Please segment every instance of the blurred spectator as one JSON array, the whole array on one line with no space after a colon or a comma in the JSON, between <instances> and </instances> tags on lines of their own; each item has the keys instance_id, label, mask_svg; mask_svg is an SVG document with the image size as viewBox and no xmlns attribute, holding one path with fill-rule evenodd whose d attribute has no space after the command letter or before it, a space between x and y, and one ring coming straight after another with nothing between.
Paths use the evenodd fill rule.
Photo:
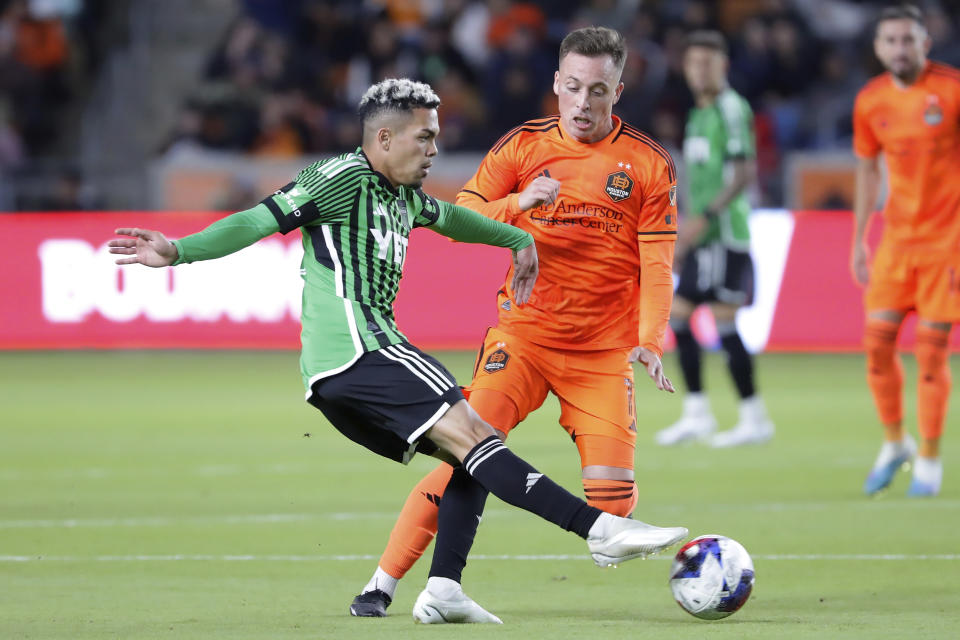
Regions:
<instances>
[{"instance_id":1,"label":"blurred spectator","mask_svg":"<svg viewBox=\"0 0 960 640\"><path fill-rule=\"evenodd\" d=\"M98 209L102 207L102 199L97 196L94 190L85 180L80 170L75 168L67 168L58 173L46 189L30 195L22 202L18 203L18 208L25 210L48 211L81 211Z\"/></svg>"}]
</instances>

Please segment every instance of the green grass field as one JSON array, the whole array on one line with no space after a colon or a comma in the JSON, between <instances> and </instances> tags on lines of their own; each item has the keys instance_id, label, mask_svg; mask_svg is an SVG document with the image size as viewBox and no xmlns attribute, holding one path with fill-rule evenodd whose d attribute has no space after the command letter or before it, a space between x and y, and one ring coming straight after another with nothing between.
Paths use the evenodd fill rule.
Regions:
<instances>
[{"instance_id":1,"label":"green grass field","mask_svg":"<svg viewBox=\"0 0 960 640\"><path fill-rule=\"evenodd\" d=\"M581 540L491 497L464 580L467 593L504 619L504 626L415 627L409 611L426 578L428 562L420 562L401 585L387 620L352 619L347 604L368 578L406 492L433 463L419 456L408 468L372 456L333 431L319 413L304 403L294 353L126 353L0 353L0 639L18 638L557 638L960 638L960 471L960 406L953 407L943 453L947 471L939 499L906 499L907 474L881 499L865 499L859 488L880 442L859 356L774 354L759 358L760 382L779 433L773 443L759 448L716 451L697 446L663 450L652 445L652 432L675 419L681 401L638 383L639 442L636 465L641 495L636 517L655 523L687 525L692 534L719 533L739 539L754 556L757 576L753 597L740 612L721 622L698 621L675 606L667 584L667 558L630 562L613 571L594 568ZM552 400L511 436L511 447L571 490L580 493L577 452L555 421L559 410ZM720 421L732 425L736 406L719 355L708 357L707 383ZM473 354L438 354L464 382ZM913 361L908 357L908 423L913 424Z\"/></svg>"}]
</instances>

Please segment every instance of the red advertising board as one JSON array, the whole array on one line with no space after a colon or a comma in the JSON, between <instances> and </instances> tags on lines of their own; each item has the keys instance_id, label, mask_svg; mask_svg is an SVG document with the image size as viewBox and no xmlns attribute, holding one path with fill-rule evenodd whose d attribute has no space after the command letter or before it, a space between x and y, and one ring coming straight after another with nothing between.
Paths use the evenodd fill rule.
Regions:
<instances>
[{"instance_id":1,"label":"red advertising board","mask_svg":"<svg viewBox=\"0 0 960 640\"><path fill-rule=\"evenodd\" d=\"M153 348L299 348L300 274L300 234L276 235L224 259L164 269L116 265L105 247L117 226L139 226L158 229L171 237L186 235L223 216L217 213L112 212L108 213L31 213L0 215L0 301L0 349ZM754 257L757 267L757 299L753 307L742 311L737 323L752 350L859 350L863 326L862 293L851 281L847 264L852 217L845 213L765 211L753 215ZM397 306L398 325L413 342L426 349L475 348L496 316L495 297L510 261L507 250L454 243L428 230L414 231ZM706 312L696 316L695 328L706 343L713 341L713 323ZM907 326L902 344L910 346L913 332ZM960 332L955 332L954 345L960 345Z\"/></svg>"}]
</instances>

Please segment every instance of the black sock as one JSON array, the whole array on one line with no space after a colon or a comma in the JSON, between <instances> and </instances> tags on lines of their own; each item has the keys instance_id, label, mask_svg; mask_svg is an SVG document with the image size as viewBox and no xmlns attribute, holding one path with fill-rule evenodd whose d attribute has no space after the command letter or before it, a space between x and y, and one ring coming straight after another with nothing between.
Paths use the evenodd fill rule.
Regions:
<instances>
[{"instance_id":1,"label":"black sock","mask_svg":"<svg viewBox=\"0 0 960 640\"><path fill-rule=\"evenodd\" d=\"M728 367L741 399L745 399L753 396L755 392L753 374L753 362L752 357L747 351L737 331L733 329L732 331L721 334L721 344L727 356Z\"/></svg>"},{"instance_id":2,"label":"black sock","mask_svg":"<svg viewBox=\"0 0 960 640\"><path fill-rule=\"evenodd\" d=\"M429 577L444 577L460 582L462 571L466 564L468 554L472 546L488 492L460 466L456 467L440 501L438 515L438 524L432 564L429 573Z\"/></svg>"},{"instance_id":3,"label":"black sock","mask_svg":"<svg viewBox=\"0 0 960 640\"><path fill-rule=\"evenodd\" d=\"M683 376L688 392L693 393L702 393L701 362L701 349L692 332L688 321L679 326L672 326L676 338L678 355Z\"/></svg>"},{"instance_id":4,"label":"black sock","mask_svg":"<svg viewBox=\"0 0 960 640\"><path fill-rule=\"evenodd\" d=\"M514 454L495 435L487 438L474 447L463 459L463 468L491 493L508 503L534 513L566 530L573 532L586 539L590 528L603 512L590 506L561 487Z\"/></svg>"}]
</instances>

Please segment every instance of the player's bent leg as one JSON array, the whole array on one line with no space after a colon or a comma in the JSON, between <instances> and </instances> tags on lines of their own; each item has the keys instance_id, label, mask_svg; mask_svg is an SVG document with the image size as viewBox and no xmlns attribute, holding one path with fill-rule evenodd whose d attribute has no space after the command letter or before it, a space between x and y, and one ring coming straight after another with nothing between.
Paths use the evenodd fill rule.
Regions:
<instances>
[{"instance_id":1,"label":"player's bent leg","mask_svg":"<svg viewBox=\"0 0 960 640\"><path fill-rule=\"evenodd\" d=\"M736 327L736 314L740 306L716 303L711 306L715 319L722 346L726 356L728 368L740 398L739 415L738 421L732 429L712 435L709 442L711 446L720 448L768 442L773 436L775 428L767 413L765 406L761 397L756 391L754 380L754 367L753 358L746 349Z\"/></svg>"},{"instance_id":2,"label":"player's bent leg","mask_svg":"<svg viewBox=\"0 0 960 640\"><path fill-rule=\"evenodd\" d=\"M494 434L480 441L462 457L464 470L486 489L505 502L534 513L564 529L575 533L586 540L596 563L604 566L655 553L675 544L687 535L687 529L682 527L660 528L604 513L571 494L510 451ZM454 413L464 402L456 405L427 432L428 437L441 447L457 448L487 430L492 434L494 430L480 420L482 426L458 427L456 420L466 418L463 412ZM451 421L445 419L453 413Z\"/></svg>"},{"instance_id":3,"label":"player's bent leg","mask_svg":"<svg viewBox=\"0 0 960 640\"><path fill-rule=\"evenodd\" d=\"M583 483L588 504L604 511L604 515L598 521L597 526L609 524L612 530L623 523L634 523L619 533L606 533L606 540L601 540L599 530L595 540L588 539L588 545L595 563L599 566L611 566L632 558L652 555L665 549L686 537L685 529L681 527L658 527L639 521L629 519L637 503L638 491L634 479L633 463L635 443L632 439L628 441L609 434L592 432L609 428L615 425L586 424L577 429L567 428L568 432L576 433L575 439L581 458ZM618 535L629 537L635 546L633 552L627 552L616 539Z\"/></svg>"},{"instance_id":4,"label":"player's bent leg","mask_svg":"<svg viewBox=\"0 0 960 640\"><path fill-rule=\"evenodd\" d=\"M885 440L864 483L864 494L873 495L887 488L892 482L897 471L905 465L915 454L915 445L912 439L902 431L902 396L903 374L901 362L896 352L897 336L905 314L895 310L877 310L868 315L864 336L867 370L867 380L880 420L884 427Z\"/></svg>"},{"instance_id":5,"label":"player's bent leg","mask_svg":"<svg viewBox=\"0 0 960 640\"><path fill-rule=\"evenodd\" d=\"M909 496L934 496L938 494L942 483L942 465L939 454L939 444L943 429L951 386L951 374L949 366L949 340L951 324L932 322L921 319L916 330L916 345L915 352L918 369L918 399L917 403L918 425L921 441L913 469L913 476L908 492Z\"/></svg>"},{"instance_id":6,"label":"player's bent leg","mask_svg":"<svg viewBox=\"0 0 960 640\"><path fill-rule=\"evenodd\" d=\"M676 338L678 359L680 363L682 374L687 390L683 403L683 411L679 420L656 433L655 440L660 446L671 446L705 438L715 431L717 424L702 386L702 371L701 348L693 334L690 324L690 318L695 308L693 303L681 297L676 297L671 313L670 326Z\"/></svg>"}]
</instances>

